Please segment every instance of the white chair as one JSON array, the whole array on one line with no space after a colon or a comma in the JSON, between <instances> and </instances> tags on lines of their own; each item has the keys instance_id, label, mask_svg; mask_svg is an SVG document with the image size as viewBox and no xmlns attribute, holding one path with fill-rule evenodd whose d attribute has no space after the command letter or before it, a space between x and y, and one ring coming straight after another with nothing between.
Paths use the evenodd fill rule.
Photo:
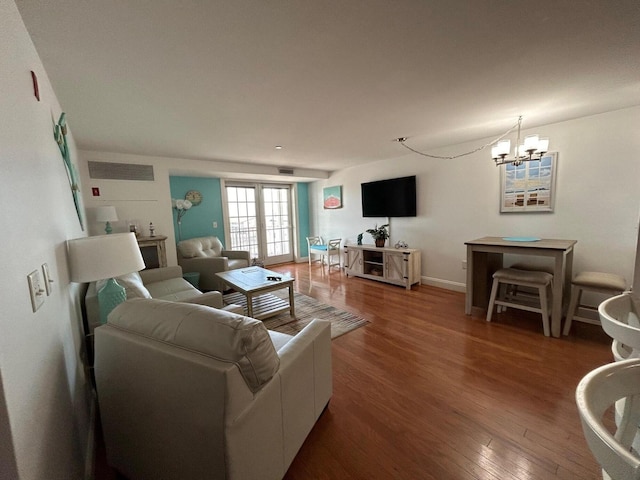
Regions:
<instances>
[{"instance_id":1,"label":"white chair","mask_svg":"<svg viewBox=\"0 0 640 480\"><path fill-rule=\"evenodd\" d=\"M612 346L612 352L615 360L618 361L630 358L640 358L640 318L638 314L638 305L631 294L627 293L610 298L601 303L598 308L599 316L603 330L613 339Z\"/></svg>"},{"instance_id":2,"label":"white chair","mask_svg":"<svg viewBox=\"0 0 640 480\"><path fill-rule=\"evenodd\" d=\"M632 359L612 363L598 368L587 374L580 382L576 391L576 400L585 438L591 451L603 470L603 478L617 480L640 480L640 459L631 446L637 431L637 427L640 420L640 359ZM624 400L624 408L620 417L616 419L617 427L615 433L610 432L602 419L619 400ZM611 422L607 419L606 424L610 426Z\"/></svg>"},{"instance_id":3,"label":"white chair","mask_svg":"<svg viewBox=\"0 0 640 480\"><path fill-rule=\"evenodd\" d=\"M638 314L639 302L631 294L627 293L609 299L601 303L598 309L603 330L613 339L611 349L616 362L640 357L640 320ZM632 446L640 452L640 426ZM621 418L624 408L624 400L616 405L617 416Z\"/></svg>"},{"instance_id":4,"label":"white chair","mask_svg":"<svg viewBox=\"0 0 640 480\"><path fill-rule=\"evenodd\" d=\"M581 309L594 311L595 308L581 303L581 299L583 291L591 291L611 296L621 294L627 287L626 281L622 276L615 274L599 272L580 272L572 281L572 287L570 303L567 313L563 334L568 335L571 327L572 321L575 320L587 323L599 323L587 317L579 316L579 310Z\"/></svg>"},{"instance_id":5,"label":"white chair","mask_svg":"<svg viewBox=\"0 0 640 480\"><path fill-rule=\"evenodd\" d=\"M486 321L490 322L492 318L494 305L509 307L540 313L542 317L544 336L550 336L549 315L551 302L549 302L550 293L552 285L553 275L546 272L538 271L529 271L510 268L504 268L497 271L493 274L493 284L487 314ZM501 287L503 283L505 289L509 286L523 286L537 289L539 293L539 306L517 302L513 295L506 292L500 295Z\"/></svg>"},{"instance_id":6,"label":"white chair","mask_svg":"<svg viewBox=\"0 0 640 480\"><path fill-rule=\"evenodd\" d=\"M309 266L312 262L312 254L320 256L320 262L324 266L325 256L329 270L332 266L338 266L339 269L341 265L340 250L341 238L330 239L326 244L323 241L322 237L314 236L316 237L307 237L308 248ZM337 258L337 261L332 261L333 256Z\"/></svg>"},{"instance_id":7,"label":"white chair","mask_svg":"<svg viewBox=\"0 0 640 480\"><path fill-rule=\"evenodd\" d=\"M308 253L309 265L311 266L312 261L314 261L312 258L312 254L320 256L319 261L322 261L323 255L326 249L322 237L318 236L312 236L310 237L306 237L308 248Z\"/></svg>"}]
</instances>

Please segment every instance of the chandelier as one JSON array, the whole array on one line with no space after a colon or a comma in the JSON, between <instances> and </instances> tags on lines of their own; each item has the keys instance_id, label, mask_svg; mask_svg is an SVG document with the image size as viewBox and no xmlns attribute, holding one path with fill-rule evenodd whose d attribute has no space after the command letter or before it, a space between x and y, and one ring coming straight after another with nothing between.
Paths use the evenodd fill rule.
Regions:
<instances>
[{"instance_id":1,"label":"chandelier","mask_svg":"<svg viewBox=\"0 0 640 480\"><path fill-rule=\"evenodd\" d=\"M549 138L540 138L537 134L533 135L529 135L524 138L524 143L520 145L522 116L519 116L517 123L504 133L494 140L469 151L454 155L447 156L435 155L419 151L409 146L405 143L409 137L398 137L393 140L412 152L429 158L450 160L473 154L491 146L491 154L496 166L507 164L512 164L518 166L525 162L533 160L540 160L548 150L549 142ZM505 138L508 134L517 129L517 135L516 146L514 150L514 158L507 158L511 150L511 141Z\"/></svg>"},{"instance_id":2,"label":"chandelier","mask_svg":"<svg viewBox=\"0 0 640 480\"><path fill-rule=\"evenodd\" d=\"M496 144L492 146L491 154L496 166L507 164L511 164L518 166L527 161L540 160L548 150L549 142L549 138L540 138L537 134L525 136L522 144L520 144L522 116L520 116L517 125L517 138L513 158L507 158L511 151L511 141L508 139L499 140Z\"/></svg>"}]
</instances>

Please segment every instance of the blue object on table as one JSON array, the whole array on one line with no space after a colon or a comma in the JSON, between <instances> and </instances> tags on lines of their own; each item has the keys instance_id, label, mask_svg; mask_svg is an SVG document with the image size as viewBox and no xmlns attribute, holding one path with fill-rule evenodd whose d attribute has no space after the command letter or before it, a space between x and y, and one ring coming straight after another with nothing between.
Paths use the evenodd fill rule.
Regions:
<instances>
[{"instance_id":1,"label":"blue object on table","mask_svg":"<svg viewBox=\"0 0 640 480\"><path fill-rule=\"evenodd\" d=\"M535 242L541 240L540 238L536 237L503 237L503 240L507 241L526 242Z\"/></svg>"}]
</instances>

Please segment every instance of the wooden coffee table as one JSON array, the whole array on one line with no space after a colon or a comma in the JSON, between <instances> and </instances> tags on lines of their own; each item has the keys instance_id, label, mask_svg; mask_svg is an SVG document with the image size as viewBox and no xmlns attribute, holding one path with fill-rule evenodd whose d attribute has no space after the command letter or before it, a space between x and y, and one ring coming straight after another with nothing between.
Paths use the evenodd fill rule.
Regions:
<instances>
[{"instance_id":1,"label":"wooden coffee table","mask_svg":"<svg viewBox=\"0 0 640 480\"><path fill-rule=\"evenodd\" d=\"M223 281L245 296L247 300L247 316L258 319L268 318L289 309L291 317L295 317L293 282L296 280L292 277L255 266L216 273ZM285 288L289 288L289 303L274 295L267 293ZM267 277L275 277L281 280L268 280Z\"/></svg>"}]
</instances>

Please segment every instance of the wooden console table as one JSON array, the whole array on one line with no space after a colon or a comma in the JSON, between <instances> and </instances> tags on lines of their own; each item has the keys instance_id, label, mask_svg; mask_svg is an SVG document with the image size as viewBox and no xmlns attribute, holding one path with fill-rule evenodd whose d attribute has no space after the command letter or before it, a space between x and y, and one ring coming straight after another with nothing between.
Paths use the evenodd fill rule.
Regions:
<instances>
[{"instance_id":1,"label":"wooden console table","mask_svg":"<svg viewBox=\"0 0 640 480\"><path fill-rule=\"evenodd\" d=\"M552 311L551 320L551 332L554 337L560 337L561 322L566 293L570 291L570 287L572 276L573 251L576 240L543 239L531 242L507 241L500 237L485 237L467 242L467 269L465 313L470 316L473 307L487 308L492 281L492 276L495 271L503 267L503 254L530 255L554 258Z\"/></svg>"},{"instance_id":2,"label":"wooden console table","mask_svg":"<svg viewBox=\"0 0 640 480\"><path fill-rule=\"evenodd\" d=\"M147 269L167 267L167 263L165 242L167 238L166 236L155 236L153 237L137 237L137 241Z\"/></svg>"},{"instance_id":3,"label":"wooden console table","mask_svg":"<svg viewBox=\"0 0 640 480\"><path fill-rule=\"evenodd\" d=\"M401 286L410 291L412 284L421 284L421 252L416 249L401 249L378 247L371 245L345 245L344 249L346 254L345 269L347 276L356 276Z\"/></svg>"}]
</instances>

